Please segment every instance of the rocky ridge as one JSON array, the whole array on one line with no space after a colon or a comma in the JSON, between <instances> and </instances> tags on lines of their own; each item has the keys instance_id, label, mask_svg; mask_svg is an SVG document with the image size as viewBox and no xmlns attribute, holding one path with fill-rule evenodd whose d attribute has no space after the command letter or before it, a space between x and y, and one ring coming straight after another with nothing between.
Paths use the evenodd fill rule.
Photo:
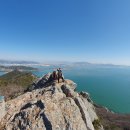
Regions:
<instances>
[{"instance_id":1,"label":"rocky ridge","mask_svg":"<svg viewBox=\"0 0 130 130\"><path fill-rule=\"evenodd\" d=\"M50 75L49 73L42 78L37 81L29 90L31 90L23 94L12 100L6 102L5 104L6 108L6 112L4 118L1 119L1 123L0 124L1 128L0 129L7 130L97 130L95 129L103 130L102 124L94 122L98 121L98 117L95 111L95 108L90 98L89 99L89 94L84 92L79 93L75 91L76 85L73 81L67 79L63 82L57 83L57 81L49 81Z\"/></svg>"}]
</instances>

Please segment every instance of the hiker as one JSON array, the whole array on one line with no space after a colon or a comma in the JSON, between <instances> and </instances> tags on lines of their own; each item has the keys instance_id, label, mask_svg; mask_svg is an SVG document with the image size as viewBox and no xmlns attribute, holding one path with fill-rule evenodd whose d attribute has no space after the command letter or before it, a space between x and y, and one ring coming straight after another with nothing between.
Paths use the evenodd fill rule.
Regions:
<instances>
[{"instance_id":1,"label":"hiker","mask_svg":"<svg viewBox=\"0 0 130 130\"><path fill-rule=\"evenodd\" d=\"M52 79L55 80L57 80L58 76L57 78L57 74L56 71L53 71L52 75Z\"/></svg>"},{"instance_id":2,"label":"hiker","mask_svg":"<svg viewBox=\"0 0 130 130\"><path fill-rule=\"evenodd\" d=\"M64 83L64 79L61 68L57 69L58 82L59 84L59 81L61 78Z\"/></svg>"}]
</instances>

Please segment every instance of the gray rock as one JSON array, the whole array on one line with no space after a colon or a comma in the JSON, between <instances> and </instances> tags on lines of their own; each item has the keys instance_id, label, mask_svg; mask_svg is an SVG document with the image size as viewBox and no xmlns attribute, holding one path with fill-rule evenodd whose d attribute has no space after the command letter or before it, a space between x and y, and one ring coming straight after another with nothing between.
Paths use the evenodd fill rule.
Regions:
<instances>
[{"instance_id":1,"label":"gray rock","mask_svg":"<svg viewBox=\"0 0 130 130\"><path fill-rule=\"evenodd\" d=\"M4 98L3 96L0 100L0 122L1 120L5 115L6 114L5 107L5 103Z\"/></svg>"},{"instance_id":2,"label":"gray rock","mask_svg":"<svg viewBox=\"0 0 130 130\"><path fill-rule=\"evenodd\" d=\"M90 97L89 93L81 91L80 94L81 95L88 100L88 102L94 103L93 102Z\"/></svg>"},{"instance_id":3,"label":"gray rock","mask_svg":"<svg viewBox=\"0 0 130 130\"><path fill-rule=\"evenodd\" d=\"M94 130L94 127L92 123L94 119L95 120L98 119L97 115L96 115L94 107L92 103L88 101L88 95L82 92L83 93L78 94L78 93L74 91L76 87L75 83L73 81L69 80L65 80L65 82L59 83L50 82L47 86L43 82L42 87L39 87L39 89L34 89L33 91L24 93L24 94L16 98L5 103L6 106L8 106L7 113L4 117L5 118L2 118L0 126L4 126L4 130L57 130ZM47 75L42 79L49 79Z\"/></svg>"}]
</instances>

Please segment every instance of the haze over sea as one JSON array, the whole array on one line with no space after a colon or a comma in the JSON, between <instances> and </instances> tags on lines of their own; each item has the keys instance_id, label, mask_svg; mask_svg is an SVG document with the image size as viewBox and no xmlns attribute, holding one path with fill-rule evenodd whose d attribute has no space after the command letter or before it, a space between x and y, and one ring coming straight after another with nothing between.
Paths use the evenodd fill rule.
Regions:
<instances>
[{"instance_id":1,"label":"haze over sea","mask_svg":"<svg viewBox=\"0 0 130 130\"><path fill-rule=\"evenodd\" d=\"M80 91L85 91L89 93L93 101L98 104L109 108L111 110L115 112L122 113L130 113L130 71L130 67L125 67L109 66L105 66L87 65L89 66L85 66L79 67L80 66L74 67L75 66L69 67L63 67L63 72L66 79L70 79L77 83L77 90ZM39 77L40 77L49 72L52 72L56 66L37 66L38 69L39 67L39 71L38 71L32 72ZM4 74L4 72L0 72L0 75Z\"/></svg>"}]
</instances>

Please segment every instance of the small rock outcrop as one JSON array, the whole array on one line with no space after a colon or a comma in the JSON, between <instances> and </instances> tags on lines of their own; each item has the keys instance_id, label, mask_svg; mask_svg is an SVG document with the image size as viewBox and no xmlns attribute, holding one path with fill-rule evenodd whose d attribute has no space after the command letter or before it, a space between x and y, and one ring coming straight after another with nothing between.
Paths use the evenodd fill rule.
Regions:
<instances>
[{"instance_id":1,"label":"small rock outcrop","mask_svg":"<svg viewBox=\"0 0 130 130\"><path fill-rule=\"evenodd\" d=\"M93 123L96 120L98 120L93 104L90 99L88 94L83 92L79 93L75 91L76 85L73 81L67 79L63 82L57 83L57 81L49 81L49 79L50 73L42 78L37 82L28 90L31 90L27 92L22 95L21 95L16 98L5 103L6 109L6 113L4 117L2 119L0 125L2 130L95 130ZM99 123L99 130L103 129Z\"/></svg>"}]
</instances>

